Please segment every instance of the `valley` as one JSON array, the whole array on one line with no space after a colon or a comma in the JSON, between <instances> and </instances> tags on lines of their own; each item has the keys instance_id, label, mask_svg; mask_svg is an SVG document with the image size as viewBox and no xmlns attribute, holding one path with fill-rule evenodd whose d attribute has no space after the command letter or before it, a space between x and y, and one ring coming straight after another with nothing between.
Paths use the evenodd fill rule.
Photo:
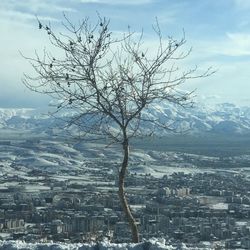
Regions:
<instances>
[{"instance_id":1,"label":"valley","mask_svg":"<svg viewBox=\"0 0 250 250\"><path fill-rule=\"evenodd\" d=\"M122 214L117 195L117 174L122 160L121 145L111 143L107 140L100 140L96 137L78 137L75 127L65 130L62 121L46 116L38 116L36 110L1 110L0 147L0 237L4 240L22 240L28 242L86 242L103 240L107 238L114 242L129 242L130 234ZM199 112L186 114L187 124L194 127L190 131L175 133L163 133L159 131L152 137L137 138L132 140L130 146L129 167L126 180L126 187L131 207L140 227L140 235L145 239L161 236L170 245L177 246L177 242L181 242L190 248L195 247L204 248L209 240L210 247L217 246L221 249L237 246L247 247L250 243L246 238L250 235L250 215L249 211L250 203L249 189L250 173L250 136L248 127L250 123L246 114L244 130L237 128L242 119L228 114L240 112L236 107L231 106L227 114L219 112L215 118L206 118L211 121L206 130L200 129L194 121L203 116ZM219 131L215 129L220 121L233 125L227 120L234 121L233 129ZM170 114L165 110L162 115ZM181 112L174 115L180 117ZM178 123L176 127L183 126Z\"/></svg>"}]
</instances>

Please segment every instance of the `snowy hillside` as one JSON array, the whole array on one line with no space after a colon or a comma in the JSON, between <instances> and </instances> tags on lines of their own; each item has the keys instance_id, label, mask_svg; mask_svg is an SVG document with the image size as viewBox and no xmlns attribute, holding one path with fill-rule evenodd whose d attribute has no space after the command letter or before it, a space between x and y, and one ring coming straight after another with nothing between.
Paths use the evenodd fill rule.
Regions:
<instances>
[{"instance_id":1,"label":"snowy hillside","mask_svg":"<svg viewBox=\"0 0 250 250\"><path fill-rule=\"evenodd\" d=\"M233 104L227 103L212 105L207 106L199 104L197 104L192 108L185 109L178 106L173 105L169 106L168 104L158 105L153 109L155 110L150 110L150 113L164 121L171 124L178 131L188 131L191 133L212 132L217 133L239 133L241 134L250 132L250 107L239 107Z\"/></svg>"},{"instance_id":2,"label":"snowy hillside","mask_svg":"<svg viewBox=\"0 0 250 250\"><path fill-rule=\"evenodd\" d=\"M188 109L184 109L174 105L165 104L157 105L148 111L151 118L158 118L167 124L169 124L178 131L189 131L189 133L202 133L204 132L240 134L250 133L250 107L239 107L233 104L227 103L207 106L196 104L196 106ZM0 128L25 129L31 129L37 131L46 131L47 133L51 133L52 128L56 127L54 123L62 123L54 118L50 117L41 113L41 111L32 109L0 109ZM149 125L145 125L146 130Z\"/></svg>"}]
</instances>

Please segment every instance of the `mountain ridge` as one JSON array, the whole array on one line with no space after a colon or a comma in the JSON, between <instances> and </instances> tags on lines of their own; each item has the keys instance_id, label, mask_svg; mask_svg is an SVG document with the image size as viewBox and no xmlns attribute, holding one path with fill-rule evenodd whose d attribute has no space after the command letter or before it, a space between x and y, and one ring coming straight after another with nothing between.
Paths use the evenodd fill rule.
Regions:
<instances>
[{"instance_id":1,"label":"mountain ridge","mask_svg":"<svg viewBox=\"0 0 250 250\"><path fill-rule=\"evenodd\" d=\"M159 118L167 123L170 123L174 130L179 131L189 131L186 133L193 134L205 133L209 132L223 134L250 134L250 107L242 106L243 107L230 103L224 103L206 106L206 105L197 104L192 108L183 108L176 105L163 103L165 104L156 104L151 108L149 110L145 111L155 118ZM5 129L9 128L14 129L49 130L58 125L58 120L54 117L51 116L43 110L30 108L0 108L0 128Z\"/></svg>"}]
</instances>

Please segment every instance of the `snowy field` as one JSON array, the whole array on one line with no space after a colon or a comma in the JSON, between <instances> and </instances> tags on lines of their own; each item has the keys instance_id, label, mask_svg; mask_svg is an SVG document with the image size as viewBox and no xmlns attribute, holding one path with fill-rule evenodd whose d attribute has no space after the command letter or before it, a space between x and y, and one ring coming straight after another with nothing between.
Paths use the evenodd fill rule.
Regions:
<instances>
[{"instance_id":1,"label":"snowy field","mask_svg":"<svg viewBox=\"0 0 250 250\"><path fill-rule=\"evenodd\" d=\"M46 244L40 243L34 244L30 243L26 243L19 241L0 241L0 249L3 250L183 250L188 249L192 250L198 249L196 250L203 249L214 249L212 248L188 248L183 244L175 245L177 246L165 245L164 240L158 240L152 239L152 240L145 242L137 244L125 243L117 244L106 242L95 243L89 244L80 244L82 243L75 244L71 244L59 243L61 244L53 243Z\"/></svg>"}]
</instances>

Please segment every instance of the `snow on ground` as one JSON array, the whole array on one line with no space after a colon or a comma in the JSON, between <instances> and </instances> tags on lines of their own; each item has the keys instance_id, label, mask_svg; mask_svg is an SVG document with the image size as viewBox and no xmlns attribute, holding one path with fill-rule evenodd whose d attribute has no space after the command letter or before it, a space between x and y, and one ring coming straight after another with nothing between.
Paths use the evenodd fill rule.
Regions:
<instances>
[{"instance_id":1,"label":"snow on ground","mask_svg":"<svg viewBox=\"0 0 250 250\"><path fill-rule=\"evenodd\" d=\"M138 166L131 166L129 170L131 173L144 174L149 174L154 175L155 171L150 167L148 166L144 166L140 165Z\"/></svg>"},{"instance_id":2,"label":"snow on ground","mask_svg":"<svg viewBox=\"0 0 250 250\"><path fill-rule=\"evenodd\" d=\"M117 244L106 242L95 243L85 244L78 243L72 244L60 243L27 243L19 241L0 241L0 250L174 250L181 249L179 250L192 249L186 247L183 243L176 246L166 245L164 239L160 240L151 239L150 241L145 242L137 244L127 243L123 243ZM202 248L192 248L193 249L204 249Z\"/></svg>"},{"instance_id":3,"label":"snow on ground","mask_svg":"<svg viewBox=\"0 0 250 250\"><path fill-rule=\"evenodd\" d=\"M228 208L228 204L224 203L219 203L212 205L213 210L214 209L221 210L227 210Z\"/></svg>"}]
</instances>

